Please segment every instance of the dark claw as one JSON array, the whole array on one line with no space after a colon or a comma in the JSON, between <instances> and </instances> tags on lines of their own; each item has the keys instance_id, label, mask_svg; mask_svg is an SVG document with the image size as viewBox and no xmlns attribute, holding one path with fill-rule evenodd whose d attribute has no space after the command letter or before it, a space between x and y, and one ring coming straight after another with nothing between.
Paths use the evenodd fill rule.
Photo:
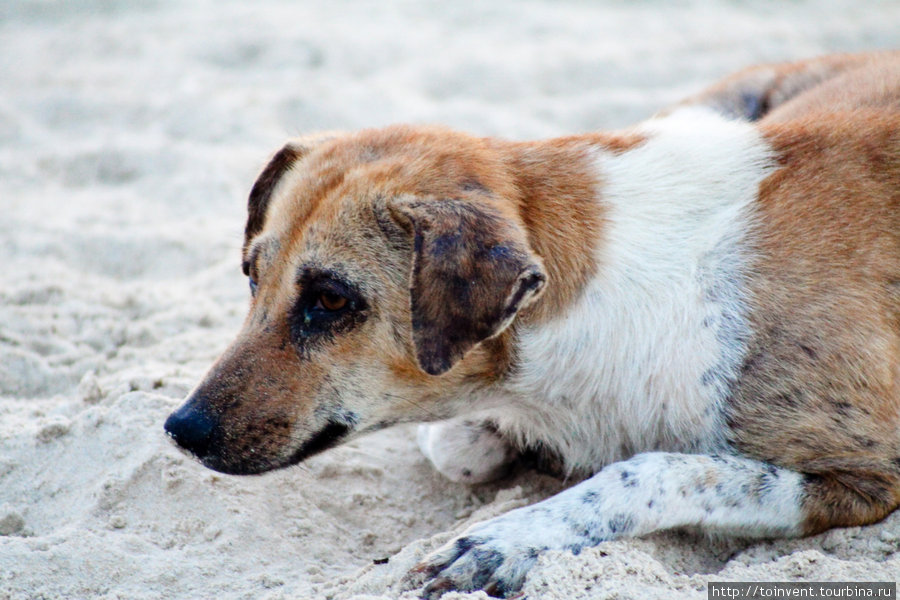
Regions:
<instances>
[{"instance_id":1,"label":"dark claw","mask_svg":"<svg viewBox=\"0 0 900 600\"><path fill-rule=\"evenodd\" d=\"M416 565L410 570L410 574L424 574L427 578L431 578L444 568L444 565L433 565L423 562Z\"/></svg>"},{"instance_id":2,"label":"dark claw","mask_svg":"<svg viewBox=\"0 0 900 600\"><path fill-rule=\"evenodd\" d=\"M496 580L489 583L483 589L489 596L499 598L505 598L505 589L502 583Z\"/></svg>"},{"instance_id":3,"label":"dark claw","mask_svg":"<svg viewBox=\"0 0 900 600\"><path fill-rule=\"evenodd\" d=\"M440 563L434 564L429 564L424 562L417 565L409 572L414 573L423 573L429 578L435 575L453 563L475 545L475 541L470 538L459 538L455 543L455 552L445 560Z\"/></svg>"},{"instance_id":4,"label":"dark claw","mask_svg":"<svg viewBox=\"0 0 900 600\"><path fill-rule=\"evenodd\" d=\"M524 599L526 594L522 591L519 591L511 596L507 595L512 592L505 583L499 580L491 580L483 589L489 596L497 598L504 598L508 600Z\"/></svg>"},{"instance_id":5,"label":"dark claw","mask_svg":"<svg viewBox=\"0 0 900 600\"><path fill-rule=\"evenodd\" d=\"M423 600L437 600L446 592L457 589L455 585L449 578L443 577L439 577L434 580L423 589Z\"/></svg>"}]
</instances>

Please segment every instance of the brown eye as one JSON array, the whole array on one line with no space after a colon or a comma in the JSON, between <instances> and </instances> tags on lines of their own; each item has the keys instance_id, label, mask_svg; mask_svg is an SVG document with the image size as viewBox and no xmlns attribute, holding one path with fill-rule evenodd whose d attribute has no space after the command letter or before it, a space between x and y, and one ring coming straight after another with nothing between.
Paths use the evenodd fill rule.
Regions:
<instances>
[{"instance_id":1,"label":"brown eye","mask_svg":"<svg viewBox=\"0 0 900 600\"><path fill-rule=\"evenodd\" d=\"M344 296L326 291L324 291L319 294L315 308L333 312L341 310L347 305L348 301Z\"/></svg>"}]
</instances>

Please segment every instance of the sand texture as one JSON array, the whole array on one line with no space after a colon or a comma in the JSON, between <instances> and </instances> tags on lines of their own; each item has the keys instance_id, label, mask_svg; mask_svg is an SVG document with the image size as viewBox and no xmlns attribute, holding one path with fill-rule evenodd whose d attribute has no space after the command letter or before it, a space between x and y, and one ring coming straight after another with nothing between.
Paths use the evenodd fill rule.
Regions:
<instances>
[{"instance_id":1,"label":"sand texture","mask_svg":"<svg viewBox=\"0 0 900 600\"><path fill-rule=\"evenodd\" d=\"M755 62L795 59L823 53L900 46L900 3L851 0L774 2L351 2L120 0L2 0L0 9L0 599L104 598L343 599L415 598L404 586L404 573L422 556L468 524L545 497L567 484L526 470L498 483L470 488L444 481L418 452L411 425L380 432L281 472L246 479L215 474L176 451L163 434L162 423L237 332L249 297L239 258L246 194L267 156L289 136L321 129L353 129L397 122L440 123L482 134L522 139L625 126L741 67ZM547 553L527 579L528 598L705 598L709 580L865 579L890 581L900 577L900 513L878 525L830 532L807 539L754 544L674 533L601 545L580 554ZM445 598L486 598L477 592Z\"/></svg>"}]
</instances>

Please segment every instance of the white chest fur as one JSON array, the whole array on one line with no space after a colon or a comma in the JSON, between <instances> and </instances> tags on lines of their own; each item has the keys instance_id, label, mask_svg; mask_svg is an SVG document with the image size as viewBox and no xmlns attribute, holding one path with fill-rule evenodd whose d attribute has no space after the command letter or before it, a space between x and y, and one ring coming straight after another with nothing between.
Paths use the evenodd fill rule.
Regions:
<instances>
[{"instance_id":1,"label":"white chest fur","mask_svg":"<svg viewBox=\"0 0 900 600\"><path fill-rule=\"evenodd\" d=\"M502 409L491 415L503 431L525 445L539 442L558 451L569 469L588 472L635 453L649 450L710 451L725 443L721 408L742 359L749 335L744 280L751 260L753 204L760 181L772 171L770 150L751 124L729 121L702 109L684 109L664 118L648 121L637 129L648 141L620 155L601 151L595 159L602 183L597 200L605 205L606 218L598 248L598 272L569 311L552 322L520 332L518 343L519 368L507 387Z\"/></svg>"}]
</instances>

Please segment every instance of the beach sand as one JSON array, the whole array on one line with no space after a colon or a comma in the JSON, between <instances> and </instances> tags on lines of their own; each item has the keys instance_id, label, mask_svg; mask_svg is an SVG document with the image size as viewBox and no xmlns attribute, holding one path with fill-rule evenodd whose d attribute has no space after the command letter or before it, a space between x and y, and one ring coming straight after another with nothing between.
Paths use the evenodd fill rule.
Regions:
<instances>
[{"instance_id":1,"label":"beach sand","mask_svg":"<svg viewBox=\"0 0 900 600\"><path fill-rule=\"evenodd\" d=\"M404 587L404 573L426 553L469 524L545 497L571 484L525 470L490 485L467 487L443 480L417 451L412 425L379 432L286 470L248 479L214 474L177 451L163 434L162 423L237 332L249 294L239 267L246 194L266 158L290 136L322 129L353 129L397 122L439 123L481 134L522 139L625 126L739 68L762 61L792 60L829 52L896 47L900 41L900 2L735 2L348 2L117 0L5 0L0 6L0 519L0 599L100 598L335 599L414 598ZM896 580L900 575L900 513L872 527L837 530L803 540L754 543L675 533L604 544L576 555L552 552L542 556L524 586L529 598L706 598L709 580ZM445 598L486 598L482 592Z\"/></svg>"}]
</instances>

